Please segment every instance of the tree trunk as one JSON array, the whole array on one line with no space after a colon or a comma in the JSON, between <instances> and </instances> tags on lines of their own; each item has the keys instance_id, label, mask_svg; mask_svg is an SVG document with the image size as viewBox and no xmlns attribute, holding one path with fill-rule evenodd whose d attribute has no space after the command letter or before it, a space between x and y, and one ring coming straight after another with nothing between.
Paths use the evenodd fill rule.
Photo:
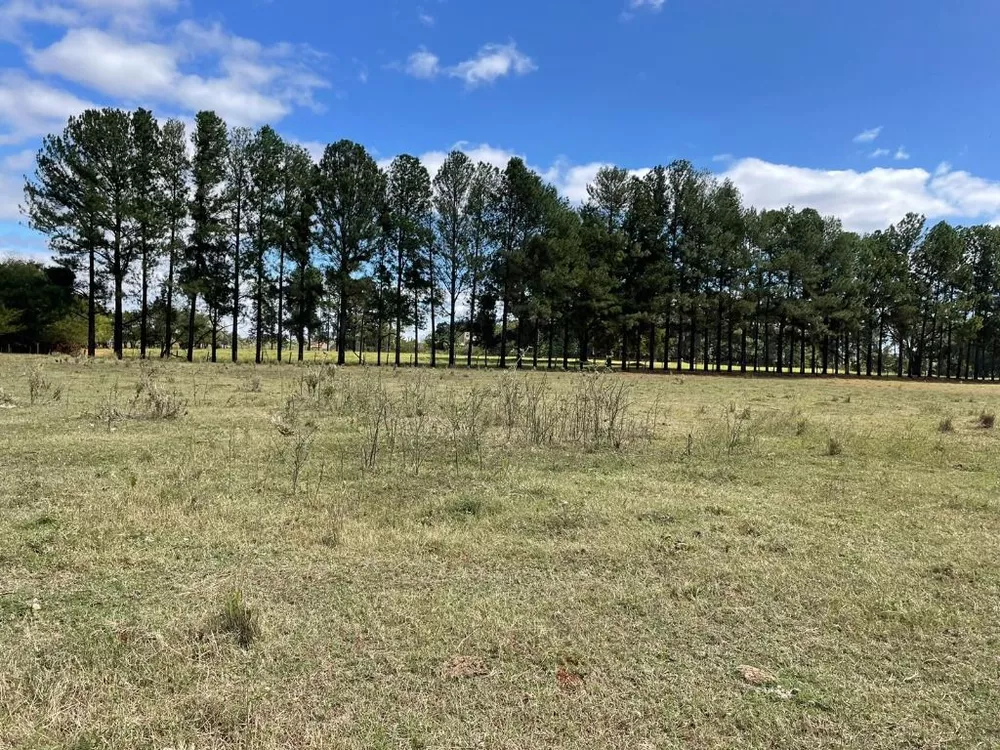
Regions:
<instances>
[{"instance_id":1,"label":"tree trunk","mask_svg":"<svg viewBox=\"0 0 1000 750\"><path fill-rule=\"evenodd\" d=\"M87 349L88 357L92 358L96 356L96 283L95 250L91 242L88 252L89 271L88 284L88 338Z\"/></svg>"},{"instance_id":2,"label":"tree trunk","mask_svg":"<svg viewBox=\"0 0 1000 750\"><path fill-rule=\"evenodd\" d=\"M397 249L396 299L395 302L396 311L395 322L395 367L401 367L401 344L403 305L402 288L403 266L403 251L401 245Z\"/></svg>"},{"instance_id":3,"label":"tree trunk","mask_svg":"<svg viewBox=\"0 0 1000 750\"><path fill-rule=\"evenodd\" d=\"M472 288L470 296L469 320L468 329L467 366L472 368L473 350L473 328L475 317L475 307L477 300L476 298L478 289L478 279L474 276L472 284Z\"/></svg>"},{"instance_id":4,"label":"tree trunk","mask_svg":"<svg viewBox=\"0 0 1000 750\"><path fill-rule=\"evenodd\" d=\"M414 367L419 367L419 295L415 293L414 298L414 340L413 359L412 363Z\"/></svg>"},{"instance_id":5,"label":"tree trunk","mask_svg":"<svg viewBox=\"0 0 1000 750\"><path fill-rule=\"evenodd\" d=\"M277 319L276 323L277 329L277 359L279 363L282 361L284 330L283 331L284 297L285 292L284 285L284 271L285 249L283 244L279 252L278 295L278 300ZM342 310L346 311L346 289L347 283L346 279L342 278L341 287L341 294L343 298L341 304ZM338 346L338 359L340 358L342 351ZM341 326L344 327L345 320L341 319ZM341 272L343 275L344 271L342 268ZM344 364L344 362L339 362L339 364Z\"/></svg>"},{"instance_id":6,"label":"tree trunk","mask_svg":"<svg viewBox=\"0 0 1000 750\"><path fill-rule=\"evenodd\" d=\"M113 247L113 261L112 265L114 280L114 354L117 359L123 359L124 338L123 323L123 286L125 270L122 261L122 216L116 216Z\"/></svg>"},{"instance_id":7,"label":"tree trunk","mask_svg":"<svg viewBox=\"0 0 1000 750\"><path fill-rule=\"evenodd\" d=\"M337 341L337 364L342 366L346 364L346 340L348 305L347 299L348 273L346 262L342 262L339 269L339 307ZM278 341L278 345L280 350L281 343L279 334ZM279 307L280 305L280 289L279 291Z\"/></svg>"},{"instance_id":8,"label":"tree trunk","mask_svg":"<svg viewBox=\"0 0 1000 750\"><path fill-rule=\"evenodd\" d=\"M218 334L220 315L218 308L213 308L210 315L212 329L211 334L211 362L213 363L217 362Z\"/></svg>"},{"instance_id":9,"label":"tree trunk","mask_svg":"<svg viewBox=\"0 0 1000 750\"><path fill-rule=\"evenodd\" d=\"M722 366L722 324L723 302L721 294L717 302L716 338L715 342L716 346L715 357L715 372L721 372Z\"/></svg>"},{"instance_id":10,"label":"tree trunk","mask_svg":"<svg viewBox=\"0 0 1000 750\"><path fill-rule=\"evenodd\" d=\"M867 342L866 365L866 376L870 377L872 375L873 363L873 341L874 333L870 321L867 328Z\"/></svg>"},{"instance_id":11,"label":"tree trunk","mask_svg":"<svg viewBox=\"0 0 1000 750\"><path fill-rule=\"evenodd\" d=\"M117 262L116 267L114 285L115 283L114 316L114 354L117 359L123 358L123 283L122 275L117 267Z\"/></svg>"},{"instance_id":12,"label":"tree trunk","mask_svg":"<svg viewBox=\"0 0 1000 750\"><path fill-rule=\"evenodd\" d=\"M689 371L694 371L696 366L697 338L697 315L695 305L692 303L690 311L690 331L689 352L690 360L688 364Z\"/></svg>"},{"instance_id":13,"label":"tree trunk","mask_svg":"<svg viewBox=\"0 0 1000 750\"><path fill-rule=\"evenodd\" d=\"M534 320L534 343L532 355L532 368L537 370L538 362L539 336L539 328L537 316Z\"/></svg>"},{"instance_id":14,"label":"tree trunk","mask_svg":"<svg viewBox=\"0 0 1000 750\"><path fill-rule=\"evenodd\" d=\"M548 333L547 356L547 369L551 371L553 364L554 329L554 322L550 316L548 323Z\"/></svg>"},{"instance_id":15,"label":"tree trunk","mask_svg":"<svg viewBox=\"0 0 1000 750\"><path fill-rule=\"evenodd\" d=\"M882 377L883 371L884 330L884 316L880 316L877 359L877 377Z\"/></svg>"},{"instance_id":16,"label":"tree trunk","mask_svg":"<svg viewBox=\"0 0 1000 750\"><path fill-rule=\"evenodd\" d=\"M452 263L450 285L449 335L449 342L448 365L452 369L456 363L455 350L456 332L455 328L456 318L457 275L457 267L455 263Z\"/></svg>"},{"instance_id":17,"label":"tree trunk","mask_svg":"<svg viewBox=\"0 0 1000 750\"><path fill-rule=\"evenodd\" d=\"M140 358L144 360L147 356L148 330L148 248L144 240L142 245L141 260L142 265L141 276L140 326Z\"/></svg>"},{"instance_id":18,"label":"tree trunk","mask_svg":"<svg viewBox=\"0 0 1000 750\"><path fill-rule=\"evenodd\" d=\"M436 368L436 344L435 340L436 326L436 312L434 288L432 283L430 294L430 321L431 325L429 341L430 353L430 367ZM432 266L433 268L433 259Z\"/></svg>"},{"instance_id":19,"label":"tree trunk","mask_svg":"<svg viewBox=\"0 0 1000 750\"><path fill-rule=\"evenodd\" d=\"M187 349L187 362L193 362L193 355L195 340L195 322L197 298L197 293L192 293L190 296Z\"/></svg>"},{"instance_id":20,"label":"tree trunk","mask_svg":"<svg viewBox=\"0 0 1000 750\"><path fill-rule=\"evenodd\" d=\"M234 363L238 362L238 328L240 308L241 246L241 204L237 202L235 221L234 270L231 345L231 361Z\"/></svg>"},{"instance_id":21,"label":"tree trunk","mask_svg":"<svg viewBox=\"0 0 1000 750\"><path fill-rule=\"evenodd\" d=\"M563 359L563 370L568 370L569 350L569 317L568 314L563 324L563 349L562 353Z\"/></svg>"},{"instance_id":22,"label":"tree trunk","mask_svg":"<svg viewBox=\"0 0 1000 750\"><path fill-rule=\"evenodd\" d=\"M655 370L656 361L657 329L655 318L649 321L649 368L651 372Z\"/></svg>"},{"instance_id":23,"label":"tree trunk","mask_svg":"<svg viewBox=\"0 0 1000 750\"><path fill-rule=\"evenodd\" d=\"M505 260L503 291L502 314L501 336L499 366L502 369L506 367L506 352L508 323L509 289L508 285L509 275L508 263Z\"/></svg>"}]
</instances>

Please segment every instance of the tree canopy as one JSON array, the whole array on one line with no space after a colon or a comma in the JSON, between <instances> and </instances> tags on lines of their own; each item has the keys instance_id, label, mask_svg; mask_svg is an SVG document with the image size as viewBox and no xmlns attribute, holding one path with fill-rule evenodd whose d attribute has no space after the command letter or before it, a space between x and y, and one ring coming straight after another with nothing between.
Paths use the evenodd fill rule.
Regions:
<instances>
[{"instance_id":1,"label":"tree canopy","mask_svg":"<svg viewBox=\"0 0 1000 750\"><path fill-rule=\"evenodd\" d=\"M499 169L454 150L432 175L418 158L403 154L382 169L362 145L345 139L327 146L318 164L272 129L231 128L211 111L198 113L189 145L181 122L157 123L150 112L102 109L71 118L62 132L45 137L24 192L28 225L47 236L61 270L4 265L7 276L25 276L24 295L0 299L0 342L52 346L52 325L69 315L86 322L86 347L94 354L98 317L112 314L114 352L138 338L141 355L156 341L164 354L186 337L189 359L195 346L230 341L234 360L241 333L254 342L257 362L267 341L277 342L279 360L288 337L296 339L299 359L311 341L335 339L338 363L365 359L368 346L376 348L376 360L401 364L403 348L419 353L421 335L432 365L440 348L448 365L492 354L499 364L580 366L612 360L624 367L690 370L886 374L932 377L995 377L1000 317L1000 228L927 225L924 217L910 214L883 230L860 236L807 206L767 210L746 206L736 186L680 160L638 174L612 165L598 170L581 205L571 205L518 157Z\"/></svg>"}]
</instances>

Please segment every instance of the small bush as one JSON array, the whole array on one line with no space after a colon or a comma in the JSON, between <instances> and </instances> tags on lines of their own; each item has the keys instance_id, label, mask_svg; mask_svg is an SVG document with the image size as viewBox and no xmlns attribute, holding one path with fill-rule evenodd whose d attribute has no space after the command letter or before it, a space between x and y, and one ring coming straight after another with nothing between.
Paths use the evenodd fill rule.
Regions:
<instances>
[{"instance_id":1,"label":"small bush","mask_svg":"<svg viewBox=\"0 0 1000 750\"><path fill-rule=\"evenodd\" d=\"M261 633L258 614L246 604L242 591L237 588L226 597L222 611L218 617L217 629L221 632L232 635L240 647L248 650L259 637Z\"/></svg>"},{"instance_id":2,"label":"small bush","mask_svg":"<svg viewBox=\"0 0 1000 750\"><path fill-rule=\"evenodd\" d=\"M954 431L954 426L952 417L949 416L944 419L940 421L938 429L939 429L939 432L945 433L949 433Z\"/></svg>"},{"instance_id":3,"label":"small bush","mask_svg":"<svg viewBox=\"0 0 1000 750\"><path fill-rule=\"evenodd\" d=\"M978 424L980 428L987 429L992 429L995 424L996 415L991 412L984 411L979 415Z\"/></svg>"},{"instance_id":4,"label":"small bush","mask_svg":"<svg viewBox=\"0 0 1000 750\"><path fill-rule=\"evenodd\" d=\"M826 450L826 454L829 456L840 456L843 452L843 444L839 437L834 436L830 436L827 441Z\"/></svg>"}]
</instances>

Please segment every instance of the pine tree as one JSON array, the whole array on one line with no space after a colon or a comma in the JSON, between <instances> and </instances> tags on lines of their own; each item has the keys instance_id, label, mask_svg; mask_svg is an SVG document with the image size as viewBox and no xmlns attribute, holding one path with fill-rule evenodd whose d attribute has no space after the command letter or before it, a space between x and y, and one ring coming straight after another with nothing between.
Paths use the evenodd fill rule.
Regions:
<instances>
[{"instance_id":1,"label":"pine tree","mask_svg":"<svg viewBox=\"0 0 1000 750\"><path fill-rule=\"evenodd\" d=\"M384 179L376 163L361 145L344 140L327 146L320 162L315 185L316 213L316 243L319 249L331 262L331 274L339 299L338 329L337 336L338 364L346 364L349 288L352 276L372 255L378 242L380 229L380 208L383 201Z\"/></svg>"},{"instance_id":2,"label":"pine tree","mask_svg":"<svg viewBox=\"0 0 1000 750\"><path fill-rule=\"evenodd\" d=\"M163 218L166 228L166 240L167 270L164 285L164 335L161 356L170 356L175 337L173 298L177 268L180 264L183 247L182 239L185 231L188 213L190 161L187 156L185 126L180 120L169 120L163 127L161 137L161 167L164 193Z\"/></svg>"},{"instance_id":3,"label":"pine tree","mask_svg":"<svg viewBox=\"0 0 1000 750\"><path fill-rule=\"evenodd\" d=\"M225 197L222 190L225 175L227 143L226 125L214 112L202 111L197 114L192 141L194 148L192 167L194 193L190 204L191 232L185 255L185 264L181 274L181 283L189 298L187 342L187 360L192 362L195 345L195 325L198 297L203 296L208 307L212 330L212 361L216 361L218 324L221 309L228 295L230 275L226 244Z\"/></svg>"}]
</instances>

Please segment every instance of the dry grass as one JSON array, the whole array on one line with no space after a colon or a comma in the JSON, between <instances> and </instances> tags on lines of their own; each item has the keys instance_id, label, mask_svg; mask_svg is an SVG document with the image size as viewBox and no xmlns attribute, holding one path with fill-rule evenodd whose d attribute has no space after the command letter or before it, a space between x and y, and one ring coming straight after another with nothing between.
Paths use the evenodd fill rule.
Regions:
<instances>
[{"instance_id":1,"label":"dry grass","mask_svg":"<svg viewBox=\"0 0 1000 750\"><path fill-rule=\"evenodd\" d=\"M1000 433L978 427L977 416L996 410L997 394L990 386L662 376L500 375L493 372L331 370L322 374L291 367L158 364L152 382L181 407L171 419L119 419L108 429L94 416L111 401L124 411L149 373L133 363L44 361L44 377L62 398L31 401L25 374L44 360L0 356L0 387L12 405L0 414L0 748L538 748L989 748L1000 731L997 650ZM602 431L571 412L577 402L608 410ZM973 416L940 433L940 422L959 408ZM828 454L831 434L848 447L833 460Z\"/></svg>"}]
</instances>

